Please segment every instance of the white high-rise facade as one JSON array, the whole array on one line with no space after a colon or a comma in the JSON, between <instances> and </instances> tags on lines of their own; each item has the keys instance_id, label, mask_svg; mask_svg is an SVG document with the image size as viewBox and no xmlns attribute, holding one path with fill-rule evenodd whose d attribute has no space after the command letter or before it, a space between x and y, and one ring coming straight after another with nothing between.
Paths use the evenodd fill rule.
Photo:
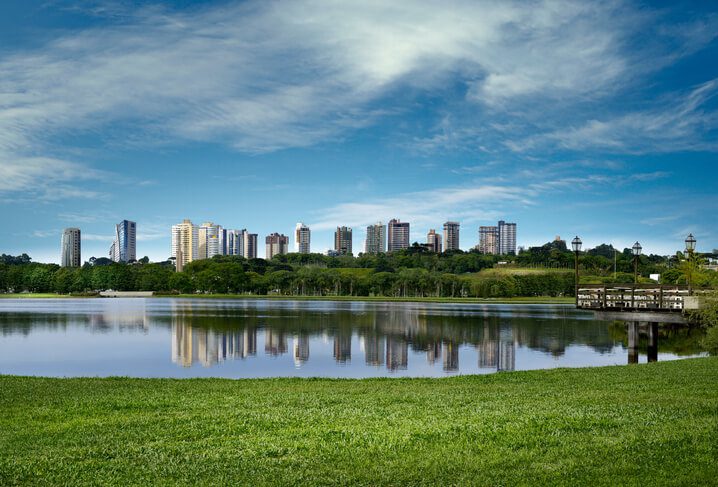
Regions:
<instances>
[{"instance_id":1,"label":"white high-rise facade","mask_svg":"<svg viewBox=\"0 0 718 487\"><path fill-rule=\"evenodd\" d=\"M303 223L301 222L296 224L295 233L295 252L306 254L310 253L310 247L311 235L310 228Z\"/></svg>"},{"instance_id":2,"label":"white high-rise facade","mask_svg":"<svg viewBox=\"0 0 718 487\"><path fill-rule=\"evenodd\" d=\"M386 253L386 228L381 221L373 225L369 225L366 230L365 253L370 254Z\"/></svg>"},{"instance_id":3,"label":"white high-rise facade","mask_svg":"<svg viewBox=\"0 0 718 487\"><path fill-rule=\"evenodd\" d=\"M498 222L498 240L499 254L503 255L508 254L516 254L516 223L508 223L502 220Z\"/></svg>"},{"instance_id":4,"label":"white high-rise facade","mask_svg":"<svg viewBox=\"0 0 718 487\"><path fill-rule=\"evenodd\" d=\"M245 229L241 230L235 230L228 229L226 232L226 238L225 255L244 256L244 234L246 231Z\"/></svg>"},{"instance_id":5,"label":"white high-rise facade","mask_svg":"<svg viewBox=\"0 0 718 487\"><path fill-rule=\"evenodd\" d=\"M205 259L224 254L222 238L224 234L222 227L211 222L205 222L198 228L198 259Z\"/></svg>"},{"instance_id":6,"label":"white high-rise facade","mask_svg":"<svg viewBox=\"0 0 718 487\"><path fill-rule=\"evenodd\" d=\"M63 232L61 244L61 267L81 267L81 232L79 228L65 228Z\"/></svg>"},{"instance_id":7,"label":"white high-rise facade","mask_svg":"<svg viewBox=\"0 0 718 487\"><path fill-rule=\"evenodd\" d=\"M198 260L198 244L199 240L198 233L198 227L186 218L182 223L172 226L172 255L175 259L177 271L182 271L185 265L194 260Z\"/></svg>"},{"instance_id":8,"label":"white high-rise facade","mask_svg":"<svg viewBox=\"0 0 718 487\"><path fill-rule=\"evenodd\" d=\"M115 262L128 262L136 260L136 223L128 220L124 220L115 226L115 236L109 254L110 258Z\"/></svg>"}]
</instances>

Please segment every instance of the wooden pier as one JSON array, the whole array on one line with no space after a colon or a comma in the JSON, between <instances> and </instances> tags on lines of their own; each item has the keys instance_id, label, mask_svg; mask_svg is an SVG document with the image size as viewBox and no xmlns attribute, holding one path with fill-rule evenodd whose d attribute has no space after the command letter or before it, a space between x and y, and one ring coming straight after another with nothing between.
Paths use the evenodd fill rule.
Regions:
<instances>
[{"instance_id":1,"label":"wooden pier","mask_svg":"<svg viewBox=\"0 0 718 487\"><path fill-rule=\"evenodd\" d=\"M688 309L695 309L696 300L687 286L676 285L640 284L609 284L605 285L581 285L578 289L577 308L595 311L600 319L649 322L676 323L685 323L684 311Z\"/></svg>"}]
</instances>

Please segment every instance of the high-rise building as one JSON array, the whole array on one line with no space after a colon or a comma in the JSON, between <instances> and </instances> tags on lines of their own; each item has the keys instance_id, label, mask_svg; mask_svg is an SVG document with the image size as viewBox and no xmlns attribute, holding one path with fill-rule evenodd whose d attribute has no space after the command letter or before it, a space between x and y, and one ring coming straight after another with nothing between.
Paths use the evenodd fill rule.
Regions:
<instances>
[{"instance_id":1,"label":"high-rise building","mask_svg":"<svg viewBox=\"0 0 718 487\"><path fill-rule=\"evenodd\" d=\"M448 221L444 223L443 227L444 243L445 251L456 250L460 250L459 239L459 233L460 225L458 222Z\"/></svg>"},{"instance_id":2,"label":"high-rise building","mask_svg":"<svg viewBox=\"0 0 718 487\"><path fill-rule=\"evenodd\" d=\"M287 254L289 241L288 237L282 234L274 233L266 236L266 254L265 258L268 260L272 259L276 255Z\"/></svg>"},{"instance_id":3,"label":"high-rise building","mask_svg":"<svg viewBox=\"0 0 718 487\"><path fill-rule=\"evenodd\" d=\"M186 264L198 259L198 227L186 218L182 223L172 226L172 255L175 259L176 271L182 271Z\"/></svg>"},{"instance_id":4,"label":"high-rise building","mask_svg":"<svg viewBox=\"0 0 718 487\"><path fill-rule=\"evenodd\" d=\"M127 262L136 260L136 223L128 220L124 220L115 226L115 236L109 252L110 259L116 262Z\"/></svg>"},{"instance_id":5,"label":"high-rise building","mask_svg":"<svg viewBox=\"0 0 718 487\"><path fill-rule=\"evenodd\" d=\"M387 251L390 252L409 248L410 232L410 226L408 222L402 222L396 218L389 221L387 228Z\"/></svg>"},{"instance_id":6,"label":"high-rise building","mask_svg":"<svg viewBox=\"0 0 718 487\"><path fill-rule=\"evenodd\" d=\"M242 237L243 251L242 256L248 259L252 259L257 258L258 235L253 233L249 233L245 228L242 232Z\"/></svg>"},{"instance_id":7,"label":"high-rise building","mask_svg":"<svg viewBox=\"0 0 718 487\"><path fill-rule=\"evenodd\" d=\"M81 232L79 228L64 228L61 243L61 267L81 267Z\"/></svg>"},{"instance_id":8,"label":"high-rise building","mask_svg":"<svg viewBox=\"0 0 718 487\"><path fill-rule=\"evenodd\" d=\"M306 254L310 253L310 247L311 233L309 227L304 224L304 223L300 222L296 224L295 233L295 252Z\"/></svg>"},{"instance_id":9,"label":"high-rise building","mask_svg":"<svg viewBox=\"0 0 718 487\"><path fill-rule=\"evenodd\" d=\"M434 229L430 229L427 235L427 249L432 252L441 253L442 251L442 240L441 235L436 233Z\"/></svg>"},{"instance_id":10,"label":"high-rise building","mask_svg":"<svg viewBox=\"0 0 718 487\"><path fill-rule=\"evenodd\" d=\"M337 227L334 237L334 249L338 254L343 255L352 255L352 228L344 226L340 227Z\"/></svg>"},{"instance_id":11,"label":"high-rise building","mask_svg":"<svg viewBox=\"0 0 718 487\"><path fill-rule=\"evenodd\" d=\"M204 222L198 229L198 259L207 259L215 256L224 254L223 241L224 231L220 225L216 225L212 222Z\"/></svg>"},{"instance_id":12,"label":"high-rise building","mask_svg":"<svg viewBox=\"0 0 718 487\"><path fill-rule=\"evenodd\" d=\"M507 223L503 220L498 222L498 240L499 254L503 255L508 254L516 254L516 223Z\"/></svg>"},{"instance_id":13,"label":"high-rise building","mask_svg":"<svg viewBox=\"0 0 718 487\"><path fill-rule=\"evenodd\" d=\"M373 225L369 225L366 232L365 253L370 254L386 253L386 227L380 222Z\"/></svg>"},{"instance_id":14,"label":"high-rise building","mask_svg":"<svg viewBox=\"0 0 718 487\"><path fill-rule=\"evenodd\" d=\"M236 256L242 256L244 251L243 238L245 230L236 230L229 229L225 230L226 238L225 251L225 255Z\"/></svg>"},{"instance_id":15,"label":"high-rise building","mask_svg":"<svg viewBox=\"0 0 718 487\"><path fill-rule=\"evenodd\" d=\"M481 253L494 255L498 254L498 227L494 226L480 226L479 231L479 244L478 249Z\"/></svg>"}]
</instances>

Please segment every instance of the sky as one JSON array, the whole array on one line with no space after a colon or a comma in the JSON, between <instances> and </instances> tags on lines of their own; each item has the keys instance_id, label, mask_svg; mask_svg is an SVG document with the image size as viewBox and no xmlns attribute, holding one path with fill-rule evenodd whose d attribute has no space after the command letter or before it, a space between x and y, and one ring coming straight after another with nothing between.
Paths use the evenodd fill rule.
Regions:
<instances>
[{"instance_id":1,"label":"sky","mask_svg":"<svg viewBox=\"0 0 718 487\"><path fill-rule=\"evenodd\" d=\"M337 224L354 227L354 253L363 250L366 225L395 218L411 222L411 241L425 241L427 231L453 219L461 222L461 247L466 250L478 244L478 227L501 219L517 223L517 244L525 247L579 235L587 248L606 242L622 249L639 240L646 253L671 254L681 249L689 231L696 235L698 252L718 248L718 2L530 1L290 1L207 2L2 0L0 8L0 253L27 253L37 262L59 262L61 229L77 225L83 232L83 259L107 256L116 224L124 218L138 222L138 255L159 261L170 256L170 226L187 218L197 224L207 221L259 234L259 257L264 255L264 236L275 231L292 236L299 220L312 228L312 251L331 249Z\"/></svg>"}]
</instances>

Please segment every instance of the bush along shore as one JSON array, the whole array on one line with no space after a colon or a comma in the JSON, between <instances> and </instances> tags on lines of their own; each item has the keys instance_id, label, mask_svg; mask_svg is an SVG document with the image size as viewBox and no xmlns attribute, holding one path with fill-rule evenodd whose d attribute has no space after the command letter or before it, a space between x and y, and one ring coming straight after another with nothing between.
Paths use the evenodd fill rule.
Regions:
<instances>
[{"instance_id":1,"label":"bush along shore","mask_svg":"<svg viewBox=\"0 0 718 487\"><path fill-rule=\"evenodd\" d=\"M0 485L167 484L268 485L282 484L329 485L471 484L656 485L714 485L718 476L718 393L718 357L640 365L502 373L486 376L465 376L442 379L369 379L365 380L275 379L266 380L85 378L61 379L0 376Z\"/></svg>"}]
</instances>

